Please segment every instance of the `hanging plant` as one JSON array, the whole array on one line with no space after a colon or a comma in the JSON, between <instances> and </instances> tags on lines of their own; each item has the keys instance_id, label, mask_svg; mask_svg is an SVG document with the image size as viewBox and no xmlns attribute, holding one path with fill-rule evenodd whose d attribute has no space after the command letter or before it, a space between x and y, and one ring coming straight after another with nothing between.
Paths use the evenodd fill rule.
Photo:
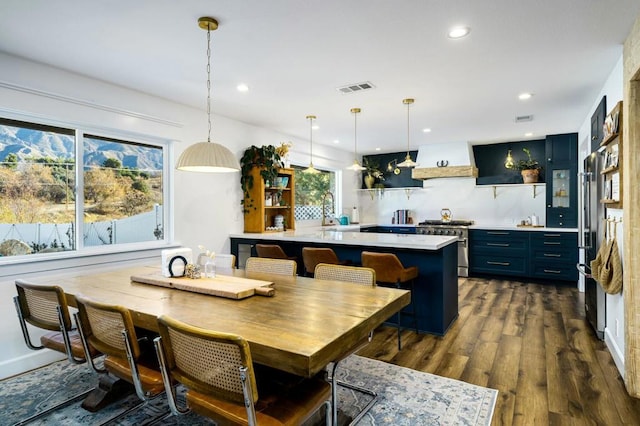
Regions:
<instances>
[{"instance_id":1,"label":"hanging plant","mask_svg":"<svg viewBox=\"0 0 640 426\"><path fill-rule=\"evenodd\" d=\"M251 145L244 153L240 161L241 165L241 185L244 196L240 203L244 206L243 212L247 213L252 206L255 210L254 201L251 197L250 191L253 187L254 181L251 171L256 167L260 168L260 175L265 182L274 183L278 173L278 168L282 166L282 159L276 147L272 145L267 145L259 147Z\"/></svg>"}]
</instances>

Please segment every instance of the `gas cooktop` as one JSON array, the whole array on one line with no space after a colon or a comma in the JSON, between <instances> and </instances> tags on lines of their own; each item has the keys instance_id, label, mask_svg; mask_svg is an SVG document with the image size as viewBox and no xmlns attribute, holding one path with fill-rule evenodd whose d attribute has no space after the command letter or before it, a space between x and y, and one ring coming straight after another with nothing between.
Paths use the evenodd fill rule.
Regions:
<instances>
[{"instance_id":1,"label":"gas cooktop","mask_svg":"<svg viewBox=\"0 0 640 426\"><path fill-rule=\"evenodd\" d=\"M474 221L468 220L453 220L449 221L435 220L426 220L419 223L418 226L469 226L474 224Z\"/></svg>"}]
</instances>

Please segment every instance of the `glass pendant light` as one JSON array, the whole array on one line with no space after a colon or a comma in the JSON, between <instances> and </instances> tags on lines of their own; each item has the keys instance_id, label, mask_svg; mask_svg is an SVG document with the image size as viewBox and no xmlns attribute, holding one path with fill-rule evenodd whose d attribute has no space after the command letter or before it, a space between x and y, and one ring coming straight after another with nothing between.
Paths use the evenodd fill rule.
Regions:
<instances>
[{"instance_id":1,"label":"glass pendant light","mask_svg":"<svg viewBox=\"0 0 640 426\"><path fill-rule=\"evenodd\" d=\"M354 161L352 165L346 168L355 172L366 170L366 167L364 167L359 163L357 153L357 114L361 113L361 108L353 108L349 111L354 114Z\"/></svg>"},{"instance_id":2,"label":"glass pendant light","mask_svg":"<svg viewBox=\"0 0 640 426\"><path fill-rule=\"evenodd\" d=\"M397 167L408 168L416 167L418 164L411 159L410 154L410 130L409 111L410 105L414 103L414 99L409 98L402 100L403 104L407 105L407 154L405 160L402 162L397 164Z\"/></svg>"},{"instance_id":3,"label":"glass pendant light","mask_svg":"<svg viewBox=\"0 0 640 426\"><path fill-rule=\"evenodd\" d=\"M313 120L317 118L315 115L309 115L305 117L308 119L310 123L310 163L308 168L303 170L304 173L307 173L316 174L321 172L313 167L313 144L312 140L313 128Z\"/></svg>"},{"instance_id":4,"label":"glass pendant light","mask_svg":"<svg viewBox=\"0 0 640 426\"><path fill-rule=\"evenodd\" d=\"M240 170L240 166L236 157L230 150L223 145L211 142L211 63L210 33L218 28L218 23L214 18L208 17L200 17L198 23L200 28L207 30L207 88L208 92L207 101L208 129L208 137L206 142L200 142L191 145L184 150L178 159L176 167L179 170L201 172L211 172L215 173L226 172L236 172Z\"/></svg>"}]
</instances>

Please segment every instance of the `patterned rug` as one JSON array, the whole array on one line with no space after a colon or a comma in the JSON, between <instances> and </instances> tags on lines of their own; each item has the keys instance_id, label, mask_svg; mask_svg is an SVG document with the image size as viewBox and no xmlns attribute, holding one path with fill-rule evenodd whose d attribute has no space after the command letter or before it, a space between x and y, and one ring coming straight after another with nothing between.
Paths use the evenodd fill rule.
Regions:
<instances>
[{"instance_id":1,"label":"patterned rug","mask_svg":"<svg viewBox=\"0 0 640 426\"><path fill-rule=\"evenodd\" d=\"M374 390L379 394L379 400L357 425L490 425L498 391L462 382L429 374L358 356L352 355L341 363L337 373L338 379ZM0 382L0 425L13 425L38 412L58 404L72 396L89 390L97 384L97 378L86 365L74 366L64 360L28 373ZM34 425L92 425L104 423L117 416L122 415L114 424L123 425L142 425L157 419L160 425L209 425L216 424L193 413L178 419L172 417L161 419L167 410L164 396L159 397L125 415L121 414L140 403L134 394L96 413L89 413L80 407L81 399L29 424ZM339 386L339 408L347 415L353 417L368 402L370 397Z\"/></svg>"}]
</instances>

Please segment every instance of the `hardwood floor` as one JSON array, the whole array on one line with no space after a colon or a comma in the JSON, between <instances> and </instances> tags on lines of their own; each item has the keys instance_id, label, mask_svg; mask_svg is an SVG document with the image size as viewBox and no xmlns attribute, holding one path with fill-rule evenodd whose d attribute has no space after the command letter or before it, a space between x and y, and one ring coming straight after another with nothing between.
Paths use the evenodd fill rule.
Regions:
<instances>
[{"instance_id":1,"label":"hardwood floor","mask_svg":"<svg viewBox=\"0 0 640 426\"><path fill-rule=\"evenodd\" d=\"M640 400L628 396L624 384L604 343L598 340L584 317L583 295L574 288L503 280L459 279L459 317L444 337L420 335L405 329L402 336L403 349L398 353L396 329L382 326L376 331L372 342L358 354L391 363L496 389L499 393L492 424L499 425L640 425Z\"/></svg>"}]
</instances>

